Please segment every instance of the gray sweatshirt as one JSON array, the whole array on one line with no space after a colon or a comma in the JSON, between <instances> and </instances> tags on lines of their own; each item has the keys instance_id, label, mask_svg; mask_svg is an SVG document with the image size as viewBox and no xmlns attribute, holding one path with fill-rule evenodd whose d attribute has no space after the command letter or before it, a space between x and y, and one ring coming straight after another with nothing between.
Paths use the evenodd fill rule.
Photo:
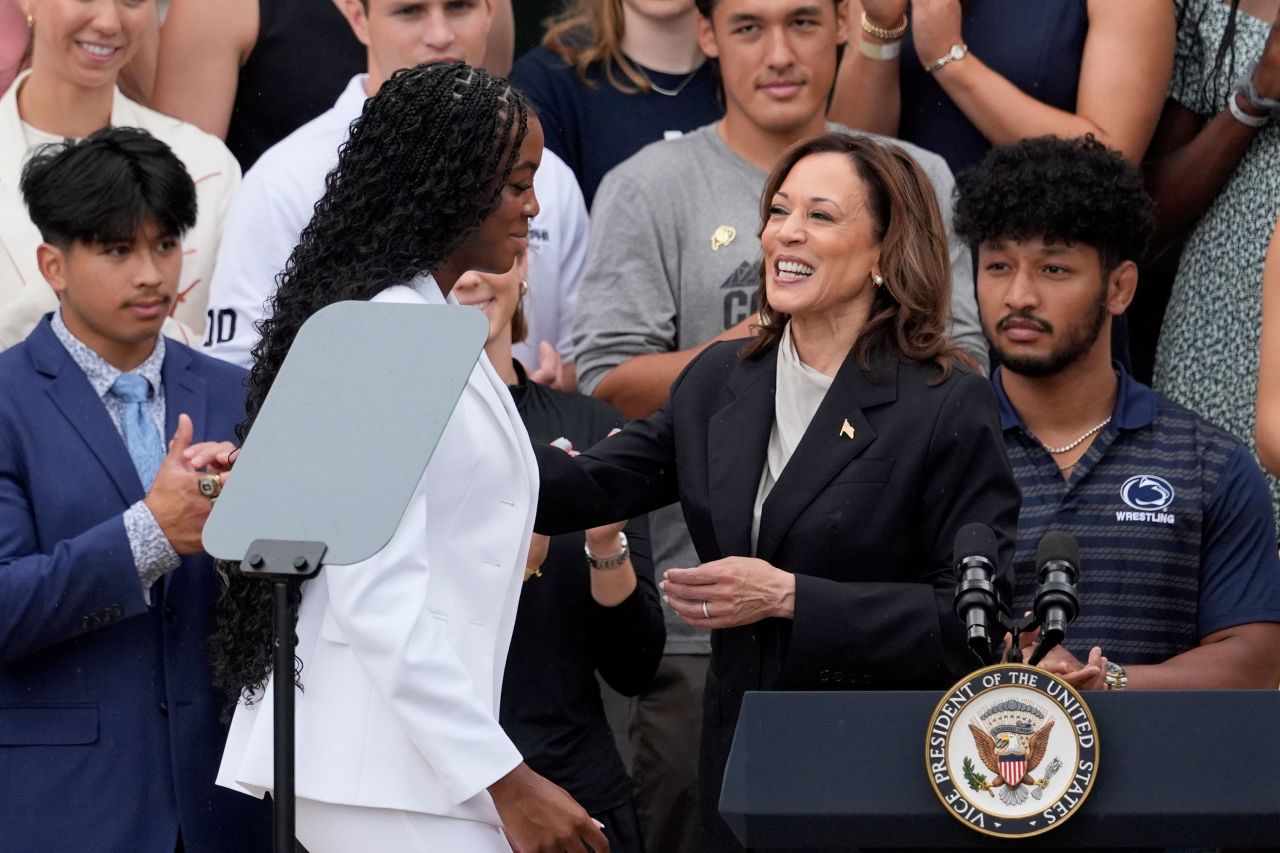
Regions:
<instances>
[{"instance_id":1,"label":"gray sweatshirt","mask_svg":"<svg viewBox=\"0 0 1280 853\"><path fill-rule=\"evenodd\" d=\"M710 339L753 313L762 253L757 235L760 223L760 195L768 175L731 151L712 124L678 138L652 143L608 173L600 185L592 209L592 228L586 268L580 286L573 334L579 389L590 394L609 371L635 356L687 349ZM952 233L952 175L943 158L909 143L876 137L904 148L917 160L933 183L951 240L953 339L986 366L988 349L978 321L970 251ZM650 516L655 572L699 565L678 504L658 511ZM667 654L709 654L709 632L688 627L667 608ZM848 130L832 123L830 130Z\"/></svg>"}]
</instances>

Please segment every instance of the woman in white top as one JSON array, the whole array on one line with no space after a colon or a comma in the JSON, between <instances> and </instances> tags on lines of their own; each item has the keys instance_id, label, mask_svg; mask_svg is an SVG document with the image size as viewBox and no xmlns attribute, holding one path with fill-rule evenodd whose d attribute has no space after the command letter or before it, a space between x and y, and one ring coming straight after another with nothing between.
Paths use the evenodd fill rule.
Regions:
<instances>
[{"instance_id":1,"label":"woman in white top","mask_svg":"<svg viewBox=\"0 0 1280 853\"><path fill-rule=\"evenodd\" d=\"M121 71L157 27L156 0L18 0L32 33L31 69L18 77L0 100L0 350L22 341L43 315L57 308L56 297L36 268L36 249L42 239L27 215L18 186L22 167L39 144L83 137L108 125L141 127L171 147L197 185L198 222L184 239L184 258L178 298L165 332L191 346L203 344L207 290L224 216L241 178L238 164L219 140L195 127L143 107L124 96L117 85Z\"/></svg>"},{"instance_id":2,"label":"woman in white top","mask_svg":"<svg viewBox=\"0 0 1280 853\"><path fill-rule=\"evenodd\" d=\"M361 564L325 572L303 586L298 620L298 673L272 673L269 613L261 584L232 574L215 646L215 678L240 698L218 782L259 795L273 786L270 677L297 678L297 836L312 853L353 850L522 852L608 850L608 844L586 812L564 791L529 769L496 720L502 676L529 550L538 479L530 442L505 383L482 355L389 545ZM252 424L301 325L318 310L340 300L444 304L464 271L505 272L527 246L529 220L539 212L532 181L542 154L542 133L523 96L502 80L461 63L436 63L396 72L364 106L297 248L289 259L254 353L246 428Z\"/></svg>"}]
</instances>

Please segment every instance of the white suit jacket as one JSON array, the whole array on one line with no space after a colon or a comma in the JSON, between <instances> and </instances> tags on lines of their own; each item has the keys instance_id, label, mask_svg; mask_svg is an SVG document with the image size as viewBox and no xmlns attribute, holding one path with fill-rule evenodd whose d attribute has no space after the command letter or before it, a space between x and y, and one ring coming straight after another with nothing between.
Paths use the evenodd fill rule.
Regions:
<instances>
[{"instance_id":1,"label":"white suit jacket","mask_svg":"<svg viewBox=\"0 0 1280 853\"><path fill-rule=\"evenodd\" d=\"M163 332L192 347L204 344L208 290L224 219L241 179L239 165L221 140L189 124L129 101L117 88L114 96L111 125L142 128L170 147L186 167L197 187L197 223L183 238L183 263L178 287L179 299ZM39 271L36 254L42 236L30 219L20 189L21 170L31 155L17 105L17 94L30 72L22 73L0 99L0 351L24 340L44 314L57 309L58 299Z\"/></svg>"},{"instance_id":2,"label":"white suit jacket","mask_svg":"<svg viewBox=\"0 0 1280 853\"><path fill-rule=\"evenodd\" d=\"M486 787L514 768L522 759L497 722L501 684L519 598L536 505L538 474L529 439L505 384L482 354L390 543L364 563L326 568L305 586L297 633L303 690L297 693L297 796L325 802L396 809L500 824ZM258 795L272 788L272 696L270 683L259 701L237 707L217 783ZM433 279L424 276L411 286L390 287L373 301L445 303Z\"/></svg>"}]
</instances>

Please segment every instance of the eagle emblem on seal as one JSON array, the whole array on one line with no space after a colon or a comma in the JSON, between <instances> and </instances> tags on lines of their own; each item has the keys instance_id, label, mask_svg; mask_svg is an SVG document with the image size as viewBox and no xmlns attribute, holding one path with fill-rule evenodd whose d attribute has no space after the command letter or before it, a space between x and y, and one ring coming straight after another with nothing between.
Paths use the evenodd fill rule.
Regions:
<instances>
[{"instance_id":1,"label":"eagle emblem on seal","mask_svg":"<svg viewBox=\"0 0 1280 853\"><path fill-rule=\"evenodd\" d=\"M1046 717L1044 711L1033 705L1015 700L1007 700L987 709L980 714L981 726L974 722L969 723L978 755L984 765L995 775L990 781L982 778L971 780L971 786L997 796L1008 806L1021 805L1030 797L1039 800L1045 787L1062 764L1056 758L1049 764L1042 778L1037 781L1032 774L1044 760L1054 720Z\"/></svg>"}]
</instances>

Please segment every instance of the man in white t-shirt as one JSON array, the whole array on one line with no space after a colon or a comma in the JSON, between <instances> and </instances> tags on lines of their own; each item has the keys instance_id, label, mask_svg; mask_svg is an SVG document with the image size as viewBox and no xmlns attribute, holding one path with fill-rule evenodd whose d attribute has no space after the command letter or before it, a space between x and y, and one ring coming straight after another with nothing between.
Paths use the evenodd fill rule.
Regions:
<instances>
[{"instance_id":1,"label":"man in white t-shirt","mask_svg":"<svg viewBox=\"0 0 1280 853\"><path fill-rule=\"evenodd\" d=\"M462 60L477 66L483 60L492 13L488 0L459 0L423 3L412 17L396 13L403 4L390 0L343 0L343 10L356 36L368 48L368 73L354 76L333 107L270 148L250 169L228 215L210 290L206 344L211 355L251 368L251 351L259 338L257 325L266 315L276 282L324 190L324 178L337 163L338 151L365 102L395 70L434 60ZM530 225L529 291L525 305L530 327L526 342L514 350L536 381L555 381L557 361L572 361L571 332L579 279L586 259L588 221L584 198L569 167L547 150L534 180L542 211ZM573 387L572 365L566 365L556 385Z\"/></svg>"}]
</instances>

